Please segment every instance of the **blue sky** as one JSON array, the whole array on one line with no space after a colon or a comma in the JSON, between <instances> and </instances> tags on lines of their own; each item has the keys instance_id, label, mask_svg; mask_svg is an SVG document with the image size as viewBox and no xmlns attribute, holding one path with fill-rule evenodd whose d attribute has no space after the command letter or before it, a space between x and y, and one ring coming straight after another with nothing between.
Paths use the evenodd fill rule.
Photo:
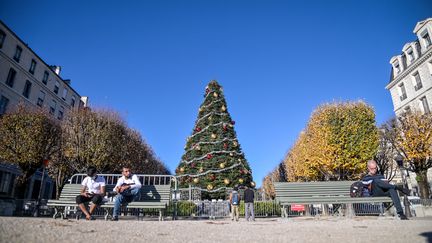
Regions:
<instances>
[{"instance_id":1,"label":"blue sky","mask_svg":"<svg viewBox=\"0 0 432 243\"><path fill-rule=\"evenodd\" d=\"M202 101L205 87L210 80L215 79L223 86L230 114L236 122L235 128L241 145L253 171L254 180L260 185L263 177L280 162L307 122L312 111L320 104L333 101L364 100L375 108L378 125L394 116L390 93L385 88L390 76L390 58L400 53L404 44L416 38L412 31L417 22L432 16L432 1L426 1L237 1L39 1L1 0L0 5L0 18L40 56L48 63L63 66L61 77L72 80L72 85L82 96L89 96L92 107L112 108L124 116L130 126L140 131L159 157L173 171L179 162L188 136L190 135Z\"/></svg>"}]
</instances>

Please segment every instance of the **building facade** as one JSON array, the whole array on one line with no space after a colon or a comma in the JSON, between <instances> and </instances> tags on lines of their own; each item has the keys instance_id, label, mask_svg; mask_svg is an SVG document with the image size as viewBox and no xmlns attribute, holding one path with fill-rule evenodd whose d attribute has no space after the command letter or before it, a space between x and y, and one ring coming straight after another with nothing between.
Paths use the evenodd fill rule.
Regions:
<instances>
[{"instance_id":1,"label":"building facade","mask_svg":"<svg viewBox=\"0 0 432 243\"><path fill-rule=\"evenodd\" d=\"M406 112L410 112L416 110L424 113L431 113L432 103L432 17L425 20L418 22L413 31L417 38L415 41L405 44L402 49L402 53L391 58L390 63L392 66L390 81L386 87L390 92L394 107L394 111L397 116ZM410 183L416 195L417 184L414 174L409 177ZM428 169L428 175L429 181L431 184L432 176L432 169Z\"/></svg>"},{"instance_id":2,"label":"building facade","mask_svg":"<svg viewBox=\"0 0 432 243\"><path fill-rule=\"evenodd\" d=\"M385 87L390 91L396 115L414 110L419 110L424 113L430 113L432 106L432 25L432 17L423 21L418 22L413 31L417 38L415 41L405 44L400 54L391 58L390 63L392 65L391 78L389 84Z\"/></svg>"},{"instance_id":3,"label":"building facade","mask_svg":"<svg viewBox=\"0 0 432 243\"><path fill-rule=\"evenodd\" d=\"M60 75L60 66L50 66L8 27L0 20L0 116L16 107L18 103L22 103L30 107L45 109L56 119L62 120L64 115L68 110L79 109L86 106L87 97L83 97L71 87L70 80L63 79ZM14 192L14 178L21 173L19 168L11 164L0 163L0 196L12 196ZM36 199L39 193L40 183L42 174L39 170L32 178L26 192L26 199ZM50 195L50 190L52 190L52 181L48 179L46 182L44 195Z\"/></svg>"},{"instance_id":4,"label":"building facade","mask_svg":"<svg viewBox=\"0 0 432 243\"><path fill-rule=\"evenodd\" d=\"M24 42L2 22L0 20L0 115L6 112L8 109L12 109L20 102L36 107L40 107L48 110L50 114L59 119L62 119L65 111L73 109L78 109L87 105L82 101L87 99L80 96L71 86L71 81L60 77L61 68L58 66L51 66L47 64Z\"/></svg>"}]
</instances>

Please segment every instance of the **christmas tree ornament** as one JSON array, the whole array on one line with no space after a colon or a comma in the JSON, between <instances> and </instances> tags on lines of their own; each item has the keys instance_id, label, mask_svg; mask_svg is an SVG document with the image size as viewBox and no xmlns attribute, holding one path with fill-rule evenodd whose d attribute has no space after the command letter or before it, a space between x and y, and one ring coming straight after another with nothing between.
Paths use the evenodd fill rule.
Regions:
<instances>
[{"instance_id":1,"label":"christmas tree ornament","mask_svg":"<svg viewBox=\"0 0 432 243\"><path fill-rule=\"evenodd\" d=\"M213 189L213 185L209 184L208 183L207 188L208 190L212 190Z\"/></svg>"},{"instance_id":2,"label":"christmas tree ornament","mask_svg":"<svg viewBox=\"0 0 432 243\"><path fill-rule=\"evenodd\" d=\"M198 145L194 148L199 151L201 150L201 147Z\"/></svg>"},{"instance_id":3,"label":"christmas tree ornament","mask_svg":"<svg viewBox=\"0 0 432 243\"><path fill-rule=\"evenodd\" d=\"M216 177L214 174L210 174L209 177L210 180L213 181L217 178Z\"/></svg>"},{"instance_id":4,"label":"christmas tree ornament","mask_svg":"<svg viewBox=\"0 0 432 243\"><path fill-rule=\"evenodd\" d=\"M199 128L198 126L195 130L196 132L200 132L201 130L200 126Z\"/></svg>"},{"instance_id":5,"label":"christmas tree ornament","mask_svg":"<svg viewBox=\"0 0 432 243\"><path fill-rule=\"evenodd\" d=\"M203 167L200 167L199 169L199 173L202 173L204 171Z\"/></svg>"},{"instance_id":6,"label":"christmas tree ornament","mask_svg":"<svg viewBox=\"0 0 432 243\"><path fill-rule=\"evenodd\" d=\"M225 180L224 178L224 184L227 185L230 183L230 180L226 178Z\"/></svg>"},{"instance_id":7,"label":"christmas tree ornament","mask_svg":"<svg viewBox=\"0 0 432 243\"><path fill-rule=\"evenodd\" d=\"M207 86L205 90L205 91L207 95L210 91L210 90Z\"/></svg>"},{"instance_id":8,"label":"christmas tree ornament","mask_svg":"<svg viewBox=\"0 0 432 243\"><path fill-rule=\"evenodd\" d=\"M227 143L224 143L223 146L225 150L228 146Z\"/></svg>"},{"instance_id":9,"label":"christmas tree ornament","mask_svg":"<svg viewBox=\"0 0 432 243\"><path fill-rule=\"evenodd\" d=\"M234 148L235 147L239 146L238 145L238 144L235 140L233 143Z\"/></svg>"},{"instance_id":10,"label":"christmas tree ornament","mask_svg":"<svg viewBox=\"0 0 432 243\"><path fill-rule=\"evenodd\" d=\"M226 107L224 106L222 106L221 109L222 111L226 111Z\"/></svg>"},{"instance_id":11,"label":"christmas tree ornament","mask_svg":"<svg viewBox=\"0 0 432 243\"><path fill-rule=\"evenodd\" d=\"M219 167L222 169L226 168L225 167L225 163L220 163Z\"/></svg>"},{"instance_id":12,"label":"christmas tree ornament","mask_svg":"<svg viewBox=\"0 0 432 243\"><path fill-rule=\"evenodd\" d=\"M231 122L232 125L235 125L235 121L233 119Z\"/></svg>"},{"instance_id":13,"label":"christmas tree ornament","mask_svg":"<svg viewBox=\"0 0 432 243\"><path fill-rule=\"evenodd\" d=\"M241 159L238 159L239 162L241 162Z\"/></svg>"},{"instance_id":14,"label":"christmas tree ornament","mask_svg":"<svg viewBox=\"0 0 432 243\"><path fill-rule=\"evenodd\" d=\"M223 124L223 130L226 131L227 129L227 125L225 124Z\"/></svg>"},{"instance_id":15,"label":"christmas tree ornament","mask_svg":"<svg viewBox=\"0 0 432 243\"><path fill-rule=\"evenodd\" d=\"M184 172L185 170L184 166L183 168L182 166L180 169L180 172Z\"/></svg>"},{"instance_id":16,"label":"christmas tree ornament","mask_svg":"<svg viewBox=\"0 0 432 243\"><path fill-rule=\"evenodd\" d=\"M214 91L213 95L216 99L218 96L219 95L215 92Z\"/></svg>"},{"instance_id":17,"label":"christmas tree ornament","mask_svg":"<svg viewBox=\"0 0 432 243\"><path fill-rule=\"evenodd\" d=\"M194 178L193 181L196 185L199 181L199 178Z\"/></svg>"},{"instance_id":18,"label":"christmas tree ornament","mask_svg":"<svg viewBox=\"0 0 432 243\"><path fill-rule=\"evenodd\" d=\"M239 181L239 183L243 183L245 181L241 178L237 181Z\"/></svg>"},{"instance_id":19,"label":"christmas tree ornament","mask_svg":"<svg viewBox=\"0 0 432 243\"><path fill-rule=\"evenodd\" d=\"M191 163L191 168L195 168L196 164L195 163Z\"/></svg>"},{"instance_id":20,"label":"christmas tree ornament","mask_svg":"<svg viewBox=\"0 0 432 243\"><path fill-rule=\"evenodd\" d=\"M211 136L211 138L216 139L217 135L216 137L216 134L212 133Z\"/></svg>"},{"instance_id":21,"label":"christmas tree ornament","mask_svg":"<svg viewBox=\"0 0 432 243\"><path fill-rule=\"evenodd\" d=\"M212 154L207 154L207 159L211 159L213 157Z\"/></svg>"},{"instance_id":22,"label":"christmas tree ornament","mask_svg":"<svg viewBox=\"0 0 432 243\"><path fill-rule=\"evenodd\" d=\"M255 182L252 181L250 184L251 184L251 187L255 187L256 186Z\"/></svg>"},{"instance_id":23,"label":"christmas tree ornament","mask_svg":"<svg viewBox=\"0 0 432 243\"><path fill-rule=\"evenodd\" d=\"M234 156L235 155L231 152L230 151L230 156Z\"/></svg>"},{"instance_id":24,"label":"christmas tree ornament","mask_svg":"<svg viewBox=\"0 0 432 243\"><path fill-rule=\"evenodd\" d=\"M208 119L210 122L212 120L212 116L209 116Z\"/></svg>"}]
</instances>

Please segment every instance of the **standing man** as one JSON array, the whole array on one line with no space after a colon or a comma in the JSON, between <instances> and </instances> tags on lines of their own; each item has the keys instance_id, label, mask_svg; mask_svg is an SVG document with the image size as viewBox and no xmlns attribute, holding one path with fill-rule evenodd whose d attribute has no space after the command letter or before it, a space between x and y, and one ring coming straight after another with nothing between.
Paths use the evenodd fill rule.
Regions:
<instances>
[{"instance_id":1,"label":"standing man","mask_svg":"<svg viewBox=\"0 0 432 243\"><path fill-rule=\"evenodd\" d=\"M236 219L236 221L239 221L239 210L240 200L240 196L238 192L238 186L234 186L233 191L231 192L229 200L230 200L231 210L232 211L231 218L232 220Z\"/></svg>"},{"instance_id":2,"label":"standing man","mask_svg":"<svg viewBox=\"0 0 432 243\"><path fill-rule=\"evenodd\" d=\"M254 192L250 187L246 186L245 185L246 190L244 192L245 211L245 217L247 221L252 220L250 221L255 221L254 214Z\"/></svg>"},{"instance_id":3,"label":"standing man","mask_svg":"<svg viewBox=\"0 0 432 243\"><path fill-rule=\"evenodd\" d=\"M137 175L131 173L130 168L125 165L122 170L122 177L119 178L115 187L114 190L117 194L114 199L113 221L118 221L118 216L120 212L120 208L122 204L126 204L138 199L140 194L140 189L142 185L137 176Z\"/></svg>"},{"instance_id":4,"label":"standing man","mask_svg":"<svg viewBox=\"0 0 432 243\"><path fill-rule=\"evenodd\" d=\"M85 215L87 220L94 220L95 218L91 215L97 206L101 204L105 193L105 186L106 186L104 177L97 175L95 166L90 166L87 170L87 175L82 182L82 186L80 194L76 198L76 202L81 210ZM91 201L92 203L90 206L89 212L84 204Z\"/></svg>"},{"instance_id":5,"label":"standing man","mask_svg":"<svg viewBox=\"0 0 432 243\"><path fill-rule=\"evenodd\" d=\"M370 190L370 194L372 197L377 196L390 196L396 209L398 215L401 220L409 220L406 216L403 211L399 197L396 191L396 189L407 195L410 195L410 190L400 186L396 186L391 184L385 179L383 175L377 174L377 170L378 170L376 161L372 160L367 162L368 174L362 178L363 185L367 185Z\"/></svg>"}]
</instances>

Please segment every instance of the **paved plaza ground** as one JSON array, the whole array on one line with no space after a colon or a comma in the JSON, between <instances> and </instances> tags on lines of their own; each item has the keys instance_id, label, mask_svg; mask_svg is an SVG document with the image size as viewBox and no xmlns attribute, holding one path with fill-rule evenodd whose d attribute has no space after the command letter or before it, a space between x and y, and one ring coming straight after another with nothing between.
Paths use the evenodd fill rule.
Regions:
<instances>
[{"instance_id":1,"label":"paved plaza ground","mask_svg":"<svg viewBox=\"0 0 432 243\"><path fill-rule=\"evenodd\" d=\"M94 242L192 242L326 242L402 242L406 243L421 242L432 242L432 218L418 218L407 221L403 221L392 218L363 217L350 219L340 218L300 218L290 219L270 218L258 219L254 222L247 222L243 219L238 222L233 222L229 219L209 220L180 220L174 221L168 220L161 222L151 219L140 221L126 219L116 222L106 221L99 219L95 221L75 220L67 220L44 218L0 217L0 242Z\"/></svg>"}]
</instances>

